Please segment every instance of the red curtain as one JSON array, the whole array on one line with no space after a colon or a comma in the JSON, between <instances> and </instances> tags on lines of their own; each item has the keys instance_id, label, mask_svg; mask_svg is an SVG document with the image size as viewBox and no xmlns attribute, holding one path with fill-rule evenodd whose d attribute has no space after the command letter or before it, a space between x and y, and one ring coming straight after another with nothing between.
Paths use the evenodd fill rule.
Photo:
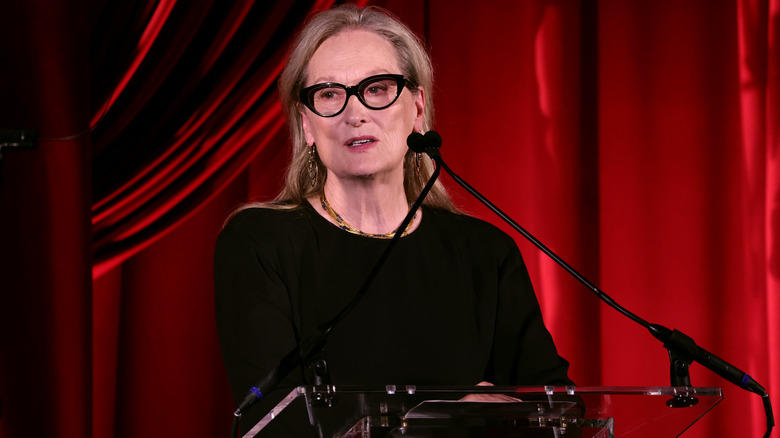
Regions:
<instances>
[{"instance_id":1,"label":"red curtain","mask_svg":"<svg viewBox=\"0 0 780 438\"><path fill-rule=\"evenodd\" d=\"M0 401L0 436L126 437L226 434L232 407L215 335L210 268L214 239L224 218L238 203L274 196L288 156L286 134L273 87L291 37L308 12L331 5L331 1L239 2L71 2L52 1L7 6L0 20L0 55L10 63L0 70L0 128L36 128L42 137L34 151L3 148L0 163ZM582 1L467 2L388 0L370 2L388 7L428 40L436 67L437 129L444 139L442 153L450 167L621 304L650 321L685 331L704 347L750 373L775 396L780 388L778 198L780 1L774 0L656 2ZM668 386L667 352L646 331L609 308L529 244L517 236L558 348L572 363L572 377L581 385ZM684 436L760 436L766 427L761 401L695 364L691 370L693 385L724 387L725 400ZM459 205L515 234L444 176Z\"/></svg>"}]
</instances>

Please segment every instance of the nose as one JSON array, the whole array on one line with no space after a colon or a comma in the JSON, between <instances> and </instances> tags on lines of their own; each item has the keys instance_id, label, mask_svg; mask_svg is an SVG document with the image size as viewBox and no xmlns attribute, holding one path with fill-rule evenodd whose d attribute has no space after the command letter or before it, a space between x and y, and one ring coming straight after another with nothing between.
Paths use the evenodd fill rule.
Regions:
<instances>
[{"instance_id":1,"label":"nose","mask_svg":"<svg viewBox=\"0 0 780 438\"><path fill-rule=\"evenodd\" d=\"M346 106L343 113L345 122L350 125L359 126L367 122L367 111L371 111L361 103L356 95L353 95L348 98Z\"/></svg>"}]
</instances>

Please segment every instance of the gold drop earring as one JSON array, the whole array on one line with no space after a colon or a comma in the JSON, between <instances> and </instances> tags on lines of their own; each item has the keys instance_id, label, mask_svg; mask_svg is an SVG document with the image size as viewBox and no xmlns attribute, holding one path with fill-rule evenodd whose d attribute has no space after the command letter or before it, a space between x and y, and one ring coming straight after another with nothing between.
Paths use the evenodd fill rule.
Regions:
<instances>
[{"instance_id":1,"label":"gold drop earring","mask_svg":"<svg viewBox=\"0 0 780 438\"><path fill-rule=\"evenodd\" d=\"M308 167L308 173L310 180L311 187L314 187L316 185L318 178L318 165L316 159L316 145L312 144L309 148Z\"/></svg>"}]
</instances>

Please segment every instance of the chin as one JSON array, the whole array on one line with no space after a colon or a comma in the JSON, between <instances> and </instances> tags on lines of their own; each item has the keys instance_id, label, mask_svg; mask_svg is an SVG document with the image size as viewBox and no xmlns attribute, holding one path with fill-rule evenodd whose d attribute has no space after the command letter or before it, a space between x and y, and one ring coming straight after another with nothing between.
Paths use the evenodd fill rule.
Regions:
<instances>
[{"instance_id":1,"label":"chin","mask_svg":"<svg viewBox=\"0 0 780 438\"><path fill-rule=\"evenodd\" d=\"M403 165L390 167L375 162L373 163L355 163L341 174L348 178L352 178L366 181L378 178L391 178L397 174L403 176Z\"/></svg>"}]
</instances>

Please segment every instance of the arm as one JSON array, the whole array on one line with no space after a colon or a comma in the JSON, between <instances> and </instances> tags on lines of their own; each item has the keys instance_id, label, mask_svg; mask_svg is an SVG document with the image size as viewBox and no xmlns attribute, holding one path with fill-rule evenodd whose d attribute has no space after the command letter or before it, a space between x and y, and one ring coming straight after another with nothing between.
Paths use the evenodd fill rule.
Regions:
<instances>
[{"instance_id":1,"label":"arm","mask_svg":"<svg viewBox=\"0 0 780 438\"><path fill-rule=\"evenodd\" d=\"M279 262L274 242L264 240L247 222L245 213L233 219L218 236L214 259L215 311L219 341L233 397L237 404L243 399L250 387L273 368L280 359L296 345L296 335L292 321L290 302L287 288L280 273ZM284 396L288 391L277 391L276 397L269 394L268 399L247 412L244 418L244 425L252 425L269 409L276 404L276 399ZM295 386L300 383L299 376L292 376L279 386Z\"/></svg>"},{"instance_id":2,"label":"arm","mask_svg":"<svg viewBox=\"0 0 780 438\"><path fill-rule=\"evenodd\" d=\"M559 356L551 335L544 324L540 307L532 286L526 267L516 246L513 241L500 268L500 275L496 330L493 359L496 384L527 385L573 385L567 374L569 363Z\"/></svg>"}]
</instances>

